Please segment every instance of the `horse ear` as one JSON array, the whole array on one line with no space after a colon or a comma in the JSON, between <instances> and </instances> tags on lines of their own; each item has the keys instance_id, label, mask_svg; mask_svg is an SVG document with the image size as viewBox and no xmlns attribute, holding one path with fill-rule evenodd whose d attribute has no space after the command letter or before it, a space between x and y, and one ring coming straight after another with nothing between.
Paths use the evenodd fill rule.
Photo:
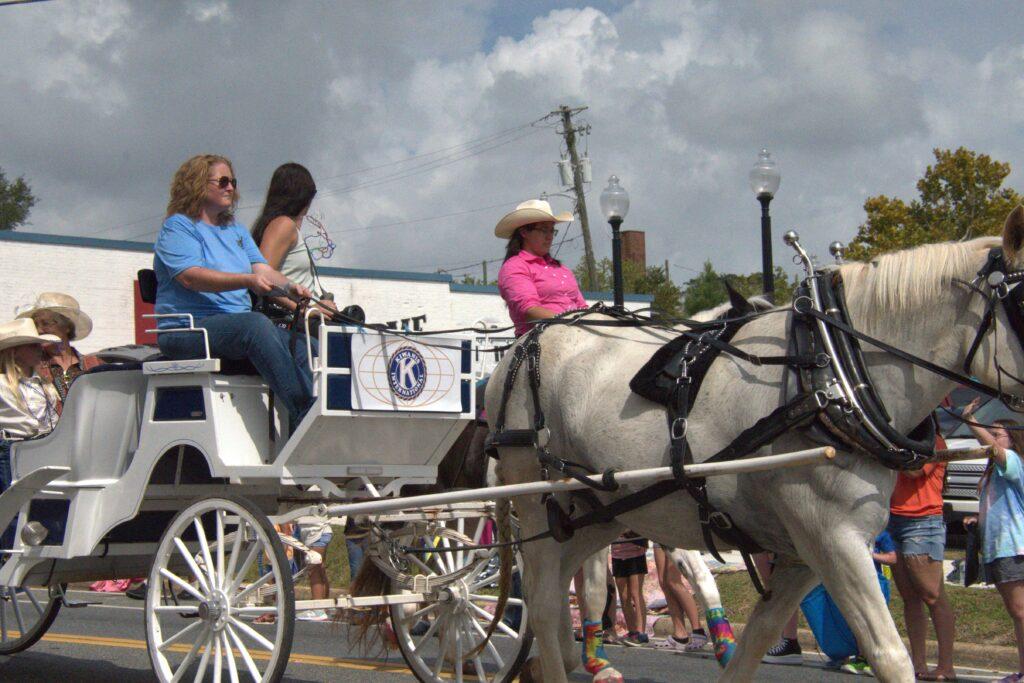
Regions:
<instances>
[{"instance_id":1,"label":"horse ear","mask_svg":"<svg viewBox=\"0 0 1024 683\"><path fill-rule=\"evenodd\" d=\"M746 315L755 311L755 307L745 298L733 288L728 278L723 277L722 279L727 291L731 306L737 315Z\"/></svg>"},{"instance_id":2,"label":"horse ear","mask_svg":"<svg viewBox=\"0 0 1024 683\"><path fill-rule=\"evenodd\" d=\"M1004 257L1008 263L1018 263L1022 256L1022 248L1024 248L1024 206L1019 205L1008 214L1004 224L1002 236Z\"/></svg>"}]
</instances>

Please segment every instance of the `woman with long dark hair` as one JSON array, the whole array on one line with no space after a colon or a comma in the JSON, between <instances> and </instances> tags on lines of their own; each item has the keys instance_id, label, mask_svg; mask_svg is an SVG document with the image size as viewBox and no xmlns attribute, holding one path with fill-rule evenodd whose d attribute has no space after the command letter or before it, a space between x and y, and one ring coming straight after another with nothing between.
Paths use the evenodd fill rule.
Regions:
<instances>
[{"instance_id":1,"label":"woman with long dark hair","mask_svg":"<svg viewBox=\"0 0 1024 683\"><path fill-rule=\"evenodd\" d=\"M515 210L503 217L495 227L495 236L508 240L505 259L498 276L499 292L506 303L517 335L526 333L535 321L554 317L566 311L588 307L573 272L551 256L550 249L557 231L556 224L573 221L571 213L553 214L549 203L543 200L529 200L518 205Z\"/></svg>"},{"instance_id":2,"label":"woman with long dark hair","mask_svg":"<svg viewBox=\"0 0 1024 683\"><path fill-rule=\"evenodd\" d=\"M1008 683L1018 683L1024 679L1024 465L1020 456L1024 451L1024 433L1016 421L1004 419L995 421L996 427L988 428L969 422L969 426L981 445L992 446L992 454L978 485L979 499L979 522L982 540L982 556L988 579L995 584L1014 625L1019 661L1018 672L1001 679ZM977 398L963 409L963 417L968 420L981 402Z\"/></svg>"},{"instance_id":3,"label":"woman with long dark hair","mask_svg":"<svg viewBox=\"0 0 1024 683\"><path fill-rule=\"evenodd\" d=\"M310 172L298 163L290 162L281 165L273 173L261 213L253 225L252 237L270 266L278 270L290 280L303 286L316 293L319 299L325 294L317 276L312 254L303 237L301 227L317 191L316 185ZM268 310L272 318L289 318L297 303L287 298L274 298L272 303L280 311Z\"/></svg>"}]
</instances>

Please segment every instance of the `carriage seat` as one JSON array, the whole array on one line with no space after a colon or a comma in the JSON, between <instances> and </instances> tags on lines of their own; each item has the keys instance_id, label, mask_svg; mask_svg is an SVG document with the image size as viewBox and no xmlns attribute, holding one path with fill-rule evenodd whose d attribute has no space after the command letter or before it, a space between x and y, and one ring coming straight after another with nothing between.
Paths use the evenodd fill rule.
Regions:
<instances>
[{"instance_id":1,"label":"carriage seat","mask_svg":"<svg viewBox=\"0 0 1024 683\"><path fill-rule=\"evenodd\" d=\"M137 448L148 379L141 370L141 364L127 363L101 366L78 377L71 387L60 418L52 432L44 437L20 442L16 445L12 464L15 478L20 478L43 465L69 466L72 471L61 480L73 482L119 478L126 470Z\"/></svg>"},{"instance_id":2,"label":"carriage seat","mask_svg":"<svg viewBox=\"0 0 1024 683\"><path fill-rule=\"evenodd\" d=\"M158 284L154 269L140 269L137 273L140 295L143 302L150 304L155 304ZM220 367L219 374L230 375L260 375L248 359L232 359L220 358ZM146 359L155 361L170 360L166 356L158 355L158 356Z\"/></svg>"}]
</instances>

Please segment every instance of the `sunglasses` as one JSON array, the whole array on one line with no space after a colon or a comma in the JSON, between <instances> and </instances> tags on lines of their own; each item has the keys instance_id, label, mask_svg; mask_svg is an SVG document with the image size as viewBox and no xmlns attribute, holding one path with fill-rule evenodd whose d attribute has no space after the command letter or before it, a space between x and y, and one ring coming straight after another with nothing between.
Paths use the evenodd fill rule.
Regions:
<instances>
[{"instance_id":1,"label":"sunglasses","mask_svg":"<svg viewBox=\"0 0 1024 683\"><path fill-rule=\"evenodd\" d=\"M222 176L218 178L210 178L208 182L213 182L217 184L218 188L222 189L226 189L229 185L233 188L237 188L237 179L226 176Z\"/></svg>"},{"instance_id":2,"label":"sunglasses","mask_svg":"<svg viewBox=\"0 0 1024 683\"><path fill-rule=\"evenodd\" d=\"M558 236L559 230L552 227L547 227L531 226L528 231L540 232L545 234L549 234L553 236Z\"/></svg>"}]
</instances>

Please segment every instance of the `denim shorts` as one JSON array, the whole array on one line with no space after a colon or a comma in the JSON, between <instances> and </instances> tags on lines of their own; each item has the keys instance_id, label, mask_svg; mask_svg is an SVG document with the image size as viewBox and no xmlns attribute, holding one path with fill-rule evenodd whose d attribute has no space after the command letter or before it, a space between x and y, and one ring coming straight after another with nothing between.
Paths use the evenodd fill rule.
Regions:
<instances>
[{"instance_id":1,"label":"denim shorts","mask_svg":"<svg viewBox=\"0 0 1024 683\"><path fill-rule=\"evenodd\" d=\"M942 514L919 517L908 517L891 514L887 529L895 543L897 552L903 555L928 555L933 561L943 562L946 536L946 529Z\"/></svg>"},{"instance_id":2,"label":"denim shorts","mask_svg":"<svg viewBox=\"0 0 1024 683\"><path fill-rule=\"evenodd\" d=\"M985 564L986 574L989 581L994 584L998 584L1017 581L1024 581L1024 555L1018 555L1013 557L997 558L997 559Z\"/></svg>"}]
</instances>

